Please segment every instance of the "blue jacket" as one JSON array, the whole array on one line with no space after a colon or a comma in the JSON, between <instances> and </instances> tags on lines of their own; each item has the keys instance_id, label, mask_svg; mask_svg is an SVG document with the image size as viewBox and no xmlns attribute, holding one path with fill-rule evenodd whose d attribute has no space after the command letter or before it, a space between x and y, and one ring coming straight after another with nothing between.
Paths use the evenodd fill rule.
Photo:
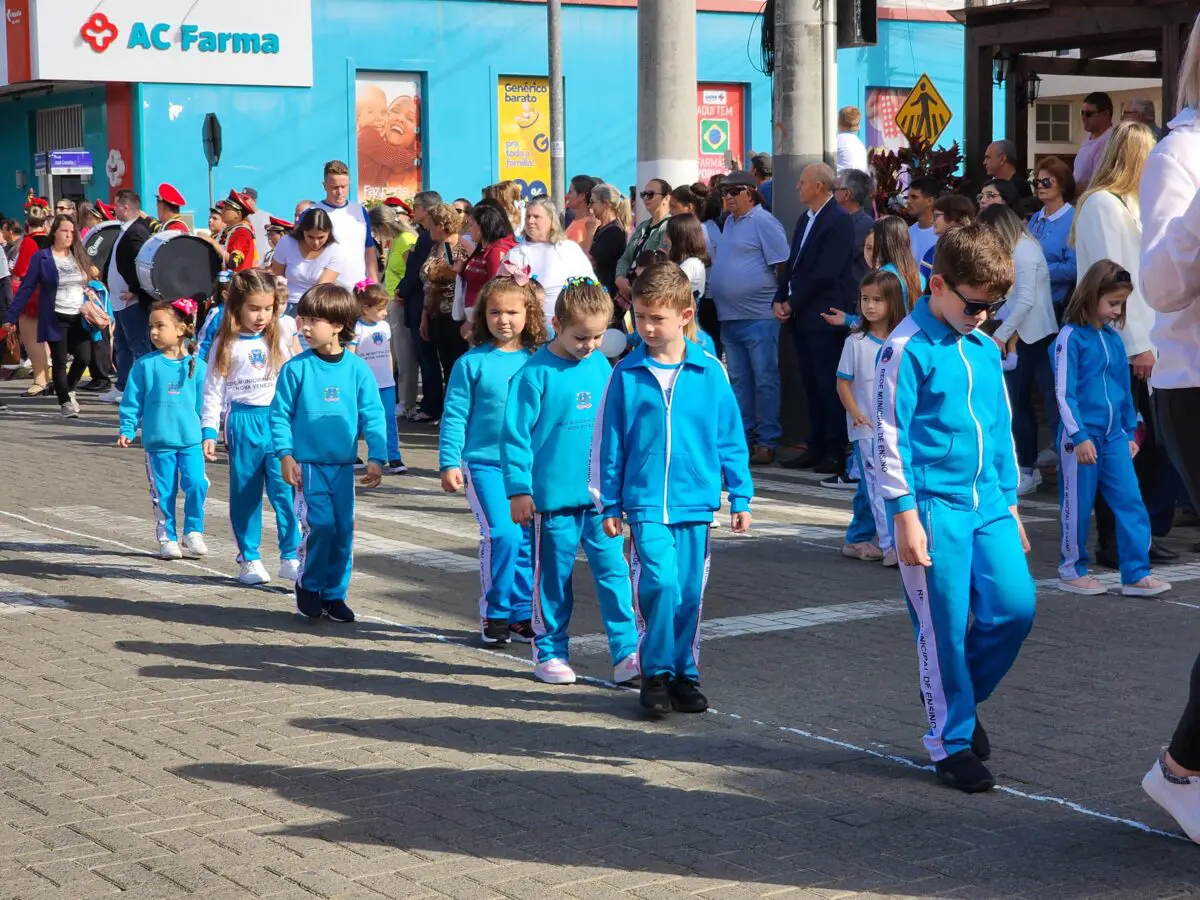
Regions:
<instances>
[{"instance_id":1,"label":"blue jacket","mask_svg":"<svg viewBox=\"0 0 1200 900\"><path fill-rule=\"evenodd\" d=\"M1087 440L1103 442L1119 439L1134 440L1137 425L1137 416L1132 397L1129 367L1121 334L1110 326L1099 328L1064 323L1050 352L1055 379L1055 389L1062 428L1075 445Z\"/></svg>"},{"instance_id":2,"label":"blue jacket","mask_svg":"<svg viewBox=\"0 0 1200 900\"><path fill-rule=\"evenodd\" d=\"M713 338L704 329L697 327L697 335L694 342L700 346L704 351L715 358L719 358ZM640 334L636 330L627 336L627 349L632 350L642 345L644 341Z\"/></svg>"},{"instance_id":3,"label":"blue jacket","mask_svg":"<svg viewBox=\"0 0 1200 900\"><path fill-rule=\"evenodd\" d=\"M19 289L9 310L7 320L9 324L15 324L36 289L39 293L37 339L39 343L52 343L61 339L62 333L54 309L54 302L58 287L58 271L50 248L39 251L33 256Z\"/></svg>"},{"instance_id":4,"label":"blue jacket","mask_svg":"<svg viewBox=\"0 0 1200 900\"><path fill-rule=\"evenodd\" d=\"M439 438L439 470L458 468L465 462L499 467L501 463L500 443L511 380L531 358L531 352L524 350L505 353L489 343L473 348L455 362L446 391Z\"/></svg>"},{"instance_id":5,"label":"blue jacket","mask_svg":"<svg viewBox=\"0 0 1200 900\"><path fill-rule=\"evenodd\" d=\"M198 350L201 358L207 361L214 341L219 332L224 313L224 304L220 304L212 309L201 326L201 332L198 336Z\"/></svg>"},{"instance_id":6,"label":"blue jacket","mask_svg":"<svg viewBox=\"0 0 1200 900\"><path fill-rule=\"evenodd\" d=\"M583 360L562 359L546 346L540 349L512 379L504 414L504 425L500 445L506 496L532 495L537 510L542 513L590 507L591 503L588 487L589 459L597 409L613 369L607 358L595 351Z\"/></svg>"},{"instance_id":7,"label":"blue jacket","mask_svg":"<svg viewBox=\"0 0 1200 900\"><path fill-rule=\"evenodd\" d=\"M272 450L276 457L292 456L297 462L331 465L352 465L357 457L358 435L362 433L367 443L368 459L383 465L387 459L386 420L378 389L369 365L347 350L334 362L324 361L310 350L288 360L281 368L269 414Z\"/></svg>"},{"instance_id":8,"label":"blue jacket","mask_svg":"<svg viewBox=\"0 0 1200 900\"><path fill-rule=\"evenodd\" d=\"M978 331L963 336L933 316L927 297L921 297L910 314L895 329L880 352L876 381L876 470L889 518L933 497L956 508L975 509L1015 506L1018 477L1008 403L998 349L990 337Z\"/></svg>"},{"instance_id":9,"label":"blue jacket","mask_svg":"<svg viewBox=\"0 0 1200 900\"><path fill-rule=\"evenodd\" d=\"M1053 220L1047 219L1043 210L1039 210L1032 218L1029 224L1029 231L1041 247L1047 263L1050 277L1052 301L1056 305L1061 306L1066 304L1077 283L1076 249L1068 244L1075 211L1073 207L1068 206Z\"/></svg>"},{"instance_id":10,"label":"blue jacket","mask_svg":"<svg viewBox=\"0 0 1200 900\"><path fill-rule=\"evenodd\" d=\"M201 422L200 415L206 370L205 361L185 355L180 361L167 357L159 350L138 358L131 368L119 408L120 435L132 440L141 425L143 446L147 451L184 449L201 444ZM194 360L194 369L189 376L189 368Z\"/></svg>"},{"instance_id":11,"label":"blue jacket","mask_svg":"<svg viewBox=\"0 0 1200 900\"><path fill-rule=\"evenodd\" d=\"M709 522L720 501L723 479L733 512L747 512L753 493L748 454L739 409L724 368L697 344L686 341L686 355L669 391L660 384L644 345L634 350L615 367L597 414L589 478L592 500L605 518L626 515L629 520L673 524Z\"/></svg>"},{"instance_id":12,"label":"blue jacket","mask_svg":"<svg viewBox=\"0 0 1200 900\"><path fill-rule=\"evenodd\" d=\"M808 221L807 214L802 214L797 222L793 238L790 258L776 293L775 302L788 304L792 312L792 326L795 330L837 332L838 328L825 322L819 315L831 308L852 312L857 306L858 284L855 278L855 227L852 219L832 197L817 214L807 239L803 240Z\"/></svg>"}]
</instances>

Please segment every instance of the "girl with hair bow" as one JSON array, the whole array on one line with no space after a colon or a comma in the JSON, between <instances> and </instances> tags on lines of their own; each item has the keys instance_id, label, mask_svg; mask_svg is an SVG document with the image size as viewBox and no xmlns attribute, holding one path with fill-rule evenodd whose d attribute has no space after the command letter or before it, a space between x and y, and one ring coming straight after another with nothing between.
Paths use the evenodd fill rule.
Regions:
<instances>
[{"instance_id":1,"label":"girl with hair bow","mask_svg":"<svg viewBox=\"0 0 1200 900\"><path fill-rule=\"evenodd\" d=\"M150 341L157 351L139 358L132 367L119 409L120 429L117 446L129 448L140 426L161 559L181 559L185 549L191 556L204 556L208 551L204 539L204 508L208 488L202 444L201 410L206 363L197 356L196 333L197 303L189 298L158 302L151 307L149 322ZM183 546L181 550L176 520L176 499L181 487L184 495Z\"/></svg>"}]
</instances>

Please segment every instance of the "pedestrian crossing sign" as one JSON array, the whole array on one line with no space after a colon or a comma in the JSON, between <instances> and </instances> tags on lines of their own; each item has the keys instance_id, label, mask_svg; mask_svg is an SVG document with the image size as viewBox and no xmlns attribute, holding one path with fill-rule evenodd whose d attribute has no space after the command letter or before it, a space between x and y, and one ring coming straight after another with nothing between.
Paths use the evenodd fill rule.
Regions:
<instances>
[{"instance_id":1,"label":"pedestrian crossing sign","mask_svg":"<svg viewBox=\"0 0 1200 900\"><path fill-rule=\"evenodd\" d=\"M702 119L701 127L702 152L706 154L717 154L724 153L729 150L730 140L730 122L726 119Z\"/></svg>"},{"instance_id":2,"label":"pedestrian crossing sign","mask_svg":"<svg viewBox=\"0 0 1200 900\"><path fill-rule=\"evenodd\" d=\"M927 146L933 146L945 129L952 117L952 112L927 74L923 74L896 114L896 123L900 129L911 142L919 142Z\"/></svg>"}]
</instances>

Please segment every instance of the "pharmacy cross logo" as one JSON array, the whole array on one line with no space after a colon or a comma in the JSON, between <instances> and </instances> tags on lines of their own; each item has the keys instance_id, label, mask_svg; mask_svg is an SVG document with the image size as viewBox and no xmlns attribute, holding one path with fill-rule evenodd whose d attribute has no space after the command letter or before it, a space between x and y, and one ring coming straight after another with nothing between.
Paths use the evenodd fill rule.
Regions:
<instances>
[{"instance_id":1,"label":"pharmacy cross logo","mask_svg":"<svg viewBox=\"0 0 1200 900\"><path fill-rule=\"evenodd\" d=\"M117 26L102 12L97 12L90 17L81 28L80 33L84 42L90 45L96 53L103 53L115 42L119 34Z\"/></svg>"}]
</instances>

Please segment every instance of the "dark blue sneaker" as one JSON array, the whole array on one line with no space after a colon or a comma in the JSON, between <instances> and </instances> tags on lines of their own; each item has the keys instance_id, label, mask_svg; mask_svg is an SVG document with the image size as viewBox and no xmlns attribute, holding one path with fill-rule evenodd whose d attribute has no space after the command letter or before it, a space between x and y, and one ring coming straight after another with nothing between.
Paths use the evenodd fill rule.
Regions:
<instances>
[{"instance_id":1,"label":"dark blue sneaker","mask_svg":"<svg viewBox=\"0 0 1200 900\"><path fill-rule=\"evenodd\" d=\"M324 610L324 615L335 621L344 623L353 622L355 619L355 614L352 609L348 606L344 600L337 600L323 602Z\"/></svg>"},{"instance_id":2,"label":"dark blue sneaker","mask_svg":"<svg viewBox=\"0 0 1200 900\"><path fill-rule=\"evenodd\" d=\"M300 617L310 620L318 620L324 615L322 604L318 593L306 590L297 585L296 590L296 612Z\"/></svg>"}]
</instances>

